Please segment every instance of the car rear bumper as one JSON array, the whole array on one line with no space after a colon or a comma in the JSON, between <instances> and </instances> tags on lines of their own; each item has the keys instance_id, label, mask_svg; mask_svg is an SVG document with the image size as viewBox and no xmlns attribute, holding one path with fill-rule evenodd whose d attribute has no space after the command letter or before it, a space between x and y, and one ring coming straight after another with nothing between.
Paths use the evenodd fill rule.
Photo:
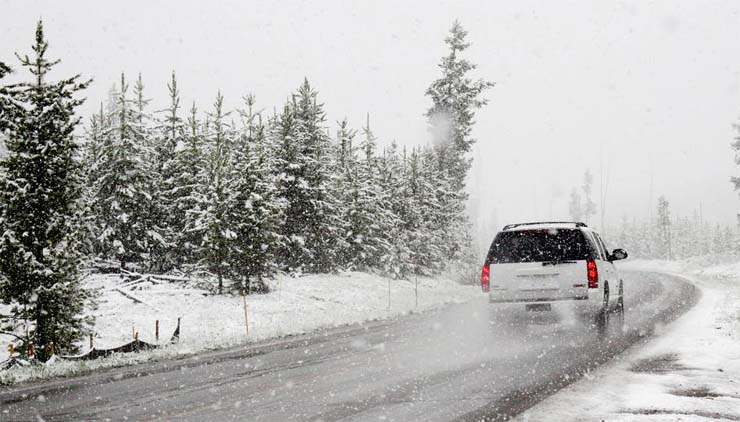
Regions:
<instances>
[{"instance_id":1,"label":"car rear bumper","mask_svg":"<svg viewBox=\"0 0 740 422\"><path fill-rule=\"evenodd\" d=\"M603 303L603 296L599 289L558 290L560 289L523 291L519 290L491 290L489 293L489 303L536 303L559 302L573 301L580 302L593 302L599 304Z\"/></svg>"},{"instance_id":2,"label":"car rear bumper","mask_svg":"<svg viewBox=\"0 0 740 422\"><path fill-rule=\"evenodd\" d=\"M589 300L589 296L575 296L569 297L549 298L545 297L521 298L510 298L508 299L496 298L489 296L489 303L536 303L549 302L568 301L572 301Z\"/></svg>"}]
</instances>

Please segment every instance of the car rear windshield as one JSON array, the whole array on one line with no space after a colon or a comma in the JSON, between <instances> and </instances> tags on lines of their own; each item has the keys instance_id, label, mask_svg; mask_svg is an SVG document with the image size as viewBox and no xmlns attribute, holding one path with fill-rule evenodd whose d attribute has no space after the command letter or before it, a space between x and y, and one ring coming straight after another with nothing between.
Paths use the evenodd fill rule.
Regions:
<instances>
[{"instance_id":1,"label":"car rear windshield","mask_svg":"<svg viewBox=\"0 0 740 422\"><path fill-rule=\"evenodd\" d=\"M567 229L540 229L538 230L527 230L499 232L490 248L487 261L492 264L505 263L562 261L585 260L591 258L591 250L581 230Z\"/></svg>"}]
</instances>

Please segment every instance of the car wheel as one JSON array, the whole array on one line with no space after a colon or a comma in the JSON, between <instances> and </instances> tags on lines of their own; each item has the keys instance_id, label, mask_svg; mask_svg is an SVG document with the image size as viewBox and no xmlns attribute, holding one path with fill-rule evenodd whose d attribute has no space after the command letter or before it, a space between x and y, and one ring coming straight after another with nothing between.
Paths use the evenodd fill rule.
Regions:
<instances>
[{"instance_id":1,"label":"car wheel","mask_svg":"<svg viewBox=\"0 0 740 422\"><path fill-rule=\"evenodd\" d=\"M603 301L601 309L597 312L596 319L596 326L599 332L603 333L608 326L609 320L609 290L608 285L605 285L604 290L604 294Z\"/></svg>"},{"instance_id":2,"label":"car wheel","mask_svg":"<svg viewBox=\"0 0 740 422\"><path fill-rule=\"evenodd\" d=\"M620 330L624 331L625 321L624 294L623 289L623 285L621 281L620 282L618 297L616 307L613 312L615 313L616 320L616 324L611 324L616 326Z\"/></svg>"}]
</instances>

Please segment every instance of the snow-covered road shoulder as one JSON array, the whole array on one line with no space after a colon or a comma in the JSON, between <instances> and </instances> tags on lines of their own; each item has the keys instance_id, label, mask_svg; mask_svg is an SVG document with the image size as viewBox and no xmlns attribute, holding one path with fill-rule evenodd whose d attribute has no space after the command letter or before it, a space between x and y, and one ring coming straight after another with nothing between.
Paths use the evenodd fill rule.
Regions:
<instances>
[{"instance_id":1,"label":"snow-covered road shoulder","mask_svg":"<svg viewBox=\"0 0 740 422\"><path fill-rule=\"evenodd\" d=\"M643 347L636 348L547 399L518 417L517 421L561 420L578 421L613 421L740 420L740 263L708 265L700 262L671 263L651 261L636 261L628 264L629 269L681 274L702 290L702 296L698 304Z\"/></svg>"},{"instance_id":2,"label":"snow-covered road shoulder","mask_svg":"<svg viewBox=\"0 0 740 422\"><path fill-rule=\"evenodd\" d=\"M434 278L420 277L416 280L391 280L371 273L347 272L334 275L308 275L301 277L280 276L271 285L273 290L269 294L247 296L249 335L245 326L244 299L240 296L208 294L206 291L160 280L129 285L121 282L117 275L93 275L86 280L87 285L100 291L99 306L93 313L96 319L94 342L96 348L114 347L131 341L135 333L145 342L166 344L181 317L180 342L153 351L123 355L86 362L60 362L33 368L15 368L9 371L0 371L0 385L53 376L76 374L99 368L119 366L186 355L208 350L219 349L282 336L305 333L319 329L390 318L431 309L445 304L465 302L482 294L478 286L462 285L448 278ZM155 321L159 321L160 341L155 340ZM90 348L85 341L82 352Z\"/></svg>"}]
</instances>

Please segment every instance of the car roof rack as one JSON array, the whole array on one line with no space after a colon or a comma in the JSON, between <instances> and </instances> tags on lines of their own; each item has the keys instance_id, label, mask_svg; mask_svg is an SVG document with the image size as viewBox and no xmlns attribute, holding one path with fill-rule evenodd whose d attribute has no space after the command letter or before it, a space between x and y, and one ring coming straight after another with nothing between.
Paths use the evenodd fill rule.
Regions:
<instances>
[{"instance_id":1,"label":"car roof rack","mask_svg":"<svg viewBox=\"0 0 740 422\"><path fill-rule=\"evenodd\" d=\"M553 221L549 222L537 222L521 223L509 224L504 226L503 230L509 230L518 227L522 226L535 225L543 225L566 224L572 224L576 227L589 227L585 223L581 222L565 221Z\"/></svg>"}]
</instances>

